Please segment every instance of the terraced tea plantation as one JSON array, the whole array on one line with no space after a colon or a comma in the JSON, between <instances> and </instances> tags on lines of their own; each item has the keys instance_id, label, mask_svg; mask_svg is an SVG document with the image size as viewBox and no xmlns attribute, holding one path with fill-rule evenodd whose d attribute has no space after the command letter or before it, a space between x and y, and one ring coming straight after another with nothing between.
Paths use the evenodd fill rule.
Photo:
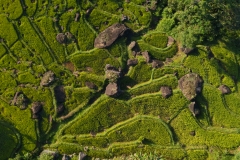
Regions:
<instances>
[{"instance_id":1,"label":"terraced tea plantation","mask_svg":"<svg viewBox=\"0 0 240 160\"><path fill-rule=\"evenodd\" d=\"M180 43L162 31L160 23L160 16L167 3L163 1L125 0L0 0L0 152L0 160L17 157L33 159L51 159L55 158L88 159L130 159L140 153L145 156L150 155L165 159L187 159L191 160L220 159L230 159L239 157L240 135L240 77L239 73L240 53L239 47L220 39L208 45L197 45L195 49L183 48ZM111 30L113 35L117 32L117 28L107 29L115 24L122 27L113 43L105 47L97 47L95 39L102 33L100 40L102 46L106 46L111 38L106 30Z\"/></svg>"}]
</instances>

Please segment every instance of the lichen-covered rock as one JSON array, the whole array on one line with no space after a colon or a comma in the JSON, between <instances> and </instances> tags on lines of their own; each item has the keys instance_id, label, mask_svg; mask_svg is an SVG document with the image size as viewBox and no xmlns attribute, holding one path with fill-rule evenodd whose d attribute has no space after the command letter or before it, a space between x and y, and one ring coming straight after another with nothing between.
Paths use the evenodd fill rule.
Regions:
<instances>
[{"instance_id":1,"label":"lichen-covered rock","mask_svg":"<svg viewBox=\"0 0 240 160\"><path fill-rule=\"evenodd\" d=\"M12 105L16 105L17 106L21 109L26 109L27 107L27 99L25 95L21 92L16 92L13 100L12 101Z\"/></svg>"},{"instance_id":2,"label":"lichen-covered rock","mask_svg":"<svg viewBox=\"0 0 240 160\"><path fill-rule=\"evenodd\" d=\"M92 82L86 81L85 84L89 89L92 89L97 90L99 88Z\"/></svg>"},{"instance_id":3,"label":"lichen-covered rock","mask_svg":"<svg viewBox=\"0 0 240 160\"><path fill-rule=\"evenodd\" d=\"M170 87L166 86L162 86L160 89L161 93L164 98L167 98L171 96L172 94L172 89Z\"/></svg>"},{"instance_id":4,"label":"lichen-covered rock","mask_svg":"<svg viewBox=\"0 0 240 160\"><path fill-rule=\"evenodd\" d=\"M99 34L96 38L94 42L94 47L97 48L104 48L110 46L118 37L123 35L123 34L128 28L123 24L117 23L115 24L114 24L110 26Z\"/></svg>"},{"instance_id":5,"label":"lichen-covered rock","mask_svg":"<svg viewBox=\"0 0 240 160\"><path fill-rule=\"evenodd\" d=\"M131 50L136 46L136 41L133 41L129 44L128 49Z\"/></svg>"},{"instance_id":6,"label":"lichen-covered rock","mask_svg":"<svg viewBox=\"0 0 240 160\"><path fill-rule=\"evenodd\" d=\"M128 59L127 64L129 66L134 66L138 64L138 59Z\"/></svg>"},{"instance_id":7,"label":"lichen-covered rock","mask_svg":"<svg viewBox=\"0 0 240 160\"><path fill-rule=\"evenodd\" d=\"M229 87L225 85L221 85L221 87L220 85L218 89L221 91L222 94L227 94L231 93L231 91Z\"/></svg>"},{"instance_id":8,"label":"lichen-covered rock","mask_svg":"<svg viewBox=\"0 0 240 160\"><path fill-rule=\"evenodd\" d=\"M49 71L45 73L44 74L41 80L40 85L41 86L47 86L52 83L55 79L55 74L51 71Z\"/></svg>"},{"instance_id":9,"label":"lichen-covered rock","mask_svg":"<svg viewBox=\"0 0 240 160\"><path fill-rule=\"evenodd\" d=\"M120 90L117 84L118 83L109 83L106 88L105 93L107 95L113 97L115 97L119 95Z\"/></svg>"},{"instance_id":10,"label":"lichen-covered rock","mask_svg":"<svg viewBox=\"0 0 240 160\"><path fill-rule=\"evenodd\" d=\"M82 160L88 155L82 152L81 153L80 151L78 160Z\"/></svg>"},{"instance_id":11,"label":"lichen-covered rock","mask_svg":"<svg viewBox=\"0 0 240 160\"><path fill-rule=\"evenodd\" d=\"M196 95L202 91L202 85L203 81L201 77L198 74L194 73L190 73L188 74L187 74L180 78L179 82L178 80L179 87L181 90L183 94L189 101L196 97Z\"/></svg>"},{"instance_id":12,"label":"lichen-covered rock","mask_svg":"<svg viewBox=\"0 0 240 160\"><path fill-rule=\"evenodd\" d=\"M163 66L165 64L161 61L157 60L152 60L152 67L155 68L159 68Z\"/></svg>"},{"instance_id":13,"label":"lichen-covered rock","mask_svg":"<svg viewBox=\"0 0 240 160\"><path fill-rule=\"evenodd\" d=\"M58 35L57 33L56 40L61 44L67 43L66 42L67 38L65 34L63 33L59 33Z\"/></svg>"},{"instance_id":14,"label":"lichen-covered rock","mask_svg":"<svg viewBox=\"0 0 240 160\"><path fill-rule=\"evenodd\" d=\"M196 107L195 102L191 102L188 106L189 109L195 117L197 115L200 113L200 110Z\"/></svg>"},{"instance_id":15,"label":"lichen-covered rock","mask_svg":"<svg viewBox=\"0 0 240 160\"><path fill-rule=\"evenodd\" d=\"M121 72L116 69L115 67L110 65L111 64L106 64L105 69L105 76L107 80L108 78L109 82L117 82L117 81L121 76Z\"/></svg>"},{"instance_id":16,"label":"lichen-covered rock","mask_svg":"<svg viewBox=\"0 0 240 160\"><path fill-rule=\"evenodd\" d=\"M175 41L173 37L169 36L168 37L168 41L167 46L171 46Z\"/></svg>"},{"instance_id":17,"label":"lichen-covered rock","mask_svg":"<svg viewBox=\"0 0 240 160\"><path fill-rule=\"evenodd\" d=\"M141 53L145 59L147 63L150 63L151 62L151 58L148 52L149 51L143 51L145 52L141 52Z\"/></svg>"}]
</instances>

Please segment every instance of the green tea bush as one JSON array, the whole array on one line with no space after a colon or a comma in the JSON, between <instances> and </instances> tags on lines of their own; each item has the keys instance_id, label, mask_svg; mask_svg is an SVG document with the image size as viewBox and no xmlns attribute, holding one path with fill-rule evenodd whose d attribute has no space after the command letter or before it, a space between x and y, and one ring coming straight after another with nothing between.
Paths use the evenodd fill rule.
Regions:
<instances>
[{"instance_id":1,"label":"green tea bush","mask_svg":"<svg viewBox=\"0 0 240 160\"><path fill-rule=\"evenodd\" d=\"M31 50L33 50L35 55L41 56L42 59L45 64L49 64L53 62L53 59L47 48L39 37L35 30L30 22L27 17L23 16L20 20L21 20L21 24L18 27L19 31L21 32L21 36L23 40L24 41L25 41L29 48L30 46Z\"/></svg>"},{"instance_id":2,"label":"green tea bush","mask_svg":"<svg viewBox=\"0 0 240 160\"><path fill-rule=\"evenodd\" d=\"M40 79L35 77L34 75L29 72L24 72L20 74L18 74L18 82L22 84L27 83L29 83L39 85L40 81Z\"/></svg>"},{"instance_id":3,"label":"green tea bush","mask_svg":"<svg viewBox=\"0 0 240 160\"><path fill-rule=\"evenodd\" d=\"M23 11L22 6L20 1L15 1L7 0L5 1L1 1L0 4L1 8L0 6L0 13L4 13L9 15L7 16L11 19L16 19L20 17L22 15ZM2 19L1 17L0 19Z\"/></svg>"},{"instance_id":4,"label":"green tea bush","mask_svg":"<svg viewBox=\"0 0 240 160\"><path fill-rule=\"evenodd\" d=\"M0 58L5 54L6 50L3 46L4 45L0 45Z\"/></svg>"},{"instance_id":5,"label":"green tea bush","mask_svg":"<svg viewBox=\"0 0 240 160\"><path fill-rule=\"evenodd\" d=\"M152 69L153 68L144 61L139 61L137 65L132 68L133 69L129 71L128 75L132 80L133 78L135 82L138 83L145 82L151 79Z\"/></svg>"},{"instance_id":6,"label":"green tea bush","mask_svg":"<svg viewBox=\"0 0 240 160\"><path fill-rule=\"evenodd\" d=\"M34 16L35 13L37 9L37 5L38 1L26 0L24 1L26 6L27 6L26 10L26 14L30 17Z\"/></svg>"},{"instance_id":7,"label":"green tea bush","mask_svg":"<svg viewBox=\"0 0 240 160\"><path fill-rule=\"evenodd\" d=\"M65 55L64 46L57 41L56 38L57 34L55 29L54 26L52 18L48 17L43 17L42 19L38 18L35 22L40 30L40 31L43 37L44 35L44 41L45 39L46 43L49 47L53 55L51 56L57 57L57 60L61 63L65 62Z\"/></svg>"},{"instance_id":8,"label":"green tea bush","mask_svg":"<svg viewBox=\"0 0 240 160\"><path fill-rule=\"evenodd\" d=\"M138 85L137 85L133 88L132 88L128 91L130 94L135 96L143 94L150 93L159 92L162 85L163 86L168 86L172 88L173 89L177 87L178 83L177 78L175 76L171 75L163 77L162 78L156 79L152 81L148 82Z\"/></svg>"},{"instance_id":9,"label":"green tea bush","mask_svg":"<svg viewBox=\"0 0 240 160\"><path fill-rule=\"evenodd\" d=\"M166 48L162 49L163 48L159 48L149 45L151 44L148 44L141 40L139 40L138 43L139 45L141 50L143 51L147 50L153 58L160 60L166 61L165 60L166 58L170 58L174 56L177 52L177 46L175 42L173 45L172 45Z\"/></svg>"},{"instance_id":10,"label":"green tea bush","mask_svg":"<svg viewBox=\"0 0 240 160\"><path fill-rule=\"evenodd\" d=\"M81 82L81 86L84 87L85 85L86 87L85 82L91 82L95 84L98 88L98 90L101 90L102 89L104 84L105 78L104 76L96 75L97 74L92 74L85 72L80 72L80 74L77 79Z\"/></svg>"},{"instance_id":11,"label":"green tea bush","mask_svg":"<svg viewBox=\"0 0 240 160\"><path fill-rule=\"evenodd\" d=\"M6 16L2 14L0 14L0 37L4 39L5 40L7 45L8 45L8 47L12 46L17 40L18 39L18 35L17 35L16 31L13 26L8 20ZM5 3L7 2L1 1L0 3ZM6 32L7 31L9 32Z\"/></svg>"},{"instance_id":12,"label":"green tea bush","mask_svg":"<svg viewBox=\"0 0 240 160\"><path fill-rule=\"evenodd\" d=\"M74 121L72 122L71 126L66 126L68 127L64 129L63 133L67 134L78 135L76 134L90 133L91 131L96 132L104 131L102 130L108 128L119 122L127 119L133 116L130 112L130 110L129 106L124 103L124 102L116 100L112 98L106 98L106 99L99 101L101 102L98 101L91 105L91 109L90 109L85 112Z\"/></svg>"},{"instance_id":13,"label":"green tea bush","mask_svg":"<svg viewBox=\"0 0 240 160\"><path fill-rule=\"evenodd\" d=\"M189 160L194 160L192 159L197 160L203 160L208 158L208 154L206 150L189 150L187 151L188 157Z\"/></svg>"},{"instance_id":14,"label":"green tea bush","mask_svg":"<svg viewBox=\"0 0 240 160\"><path fill-rule=\"evenodd\" d=\"M107 28L109 26L115 23L119 22L119 17L117 16L112 15L102 11L98 9L93 9L91 13L87 19L92 26L100 32Z\"/></svg>"},{"instance_id":15,"label":"green tea bush","mask_svg":"<svg viewBox=\"0 0 240 160\"><path fill-rule=\"evenodd\" d=\"M149 44L155 47L160 48L165 48L167 47L168 39L168 38L165 33L156 32L156 34L154 31L153 33L147 34L143 36L143 40L144 42Z\"/></svg>"},{"instance_id":16,"label":"green tea bush","mask_svg":"<svg viewBox=\"0 0 240 160\"><path fill-rule=\"evenodd\" d=\"M93 91L90 89L86 87L80 88L65 87L66 99L65 105L68 111L70 111L77 107L79 105L87 100L90 100L91 99L93 95Z\"/></svg>"},{"instance_id":17,"label":"green tea bush","mask_svg":"<svg viewBox=\"0 0 240 160\"><path fill-rule=\"evenodd\" d=\"M120 65L118 61L113 58L108 54L106 50L102 49L97 49L90 53L82 53L78 55L71 57L71 60L77 69L82 70L86 70L88 66L89 67L90 67L92 71L89 71L98 75L103 75L104 73L104 69L106 64L110 64L118 68Z\"/></svg>"},{"instance_id":18,"label":"green tea bush","mask_svg":"<svg viewBox=\"0 0 240 160\"><path fill-rule=\"evenodd\" d=\"M0 158L2 159L6 159L12 156L12 154L17 144L18 143L19 143L15 134L12 130L5 125L3 124L6 122L0 122L0 135L1 139L0 144L0 149L1 153Z\"/></svg>"},{"instance_id":19,"label":"green tea bush","mask_svg":"<svg viewBox=\"0 0 240 160\"><path fill-rule=\"evenodd\" d=\"M0 101L1 114L4 118L4 120L11 122L12 125L18 130L21 135L21 146L19 150L20 153L25 153L33 150L36 146L37 138L35 130L35 122L32 118L31 120L31 111L28 109L24 110L20 110L18 107L14 106L10 106L4 102Z\"/></svg>"},{"instance_id":20,"label":"green tea bush","mask_svg":"<svg viewBox=\"0 0 240 160\"><path fill-rule=\"evenodd\" d=\"M235 58L235 53L233 52L225 46L223 46L225 45L220 43L219 45L213 45L215 46L211 47L211 50L216 58L221 62L219 63L223 66L222 67L229 75L234 76L238 75L238 65Z\"/></svg>"},{"instance_id":21,"label":"green tea bush","mask_svg":"<svg viewBox=\"0 0 240 160\"><path fill-rule=\"evenodd\" d=\"M153 71L153 75L152 78L155 79L162 77L167 74L173 74L177 73L178 74L177 77L179 79L183 76L189 72L189 70L185 68L176 66L164 66L161 68L156 69Z\"/></svg>"},{"instance_id":22,"label":"green tea bush","mask_svg":"<svg viewBox=\"0 0 240 160\"><path fill-rule=\"evenodd\" d=\"M147 94L133 98L130 100L128 102L131 107L131 112L135 114L139 114L159 116L161 119L167 121L174 117L187 103L187 101L180 92L178 93L172 93L174 94L170 97L166 99L162 97L161 93L152 95L151 94Z\"/></svg>"},{"instance_id":23,"label":"green tea bush","mask_svg":"<svg viewBox=\"0 0 240 160\"><path fill-rule=\"evenodd\" d=\"M82 16L79 21L80 22L76 22L74 21L69 24L70 30L71 32L75 33L75 37L77 40L78 44L80 48L80 50L84 51L89 50L93 48L94 41L96 37L95 33L92 31L86 23ZM75 28L77 25L78 27L75 30Z\"/></svg>"},{"instance_id":24,"label":"green tea bush","mask_svg":"<svg viewBox=\"0 0 240 160\"><path fill-rule=\"evenodd\" d=\"M118 8L119 10L122 6L121 3L122 3L121 1L113 0L100 0L102 1L97 1L97 5L99 9L107 12L113 13L117 13L118 12Z\"/></svg>"},{"instance_id":25,"label":"green tea bush","mask_svg":"<svg viewBox=\"0 0 240 160\"><path fill-rule=\"evenodd\" d=\"M142 6L134 4L133 2L128 2L130 3L124 3L123 8L124 8L123 13L124 15L128 16L130 20L124 23L133 30L135 31L140 30L149 26L151 21L150 21L152 17L151 13L146 11L146 8Z\"/></svg>"},{"instance_id":26,"label":"green tea bush","mask_svg":"<svg viewBox=\"0 0 240 160\"><path fill-rule=\"evenodd\" d=\"M11 72L1 72L0 76L0 80L2 84L1 84L0 88L0 92L4 92L7 88L12 88L12 89L16 87L17 85L16 81L12 75L11 76Z\"/></svg>"}]
</instances>

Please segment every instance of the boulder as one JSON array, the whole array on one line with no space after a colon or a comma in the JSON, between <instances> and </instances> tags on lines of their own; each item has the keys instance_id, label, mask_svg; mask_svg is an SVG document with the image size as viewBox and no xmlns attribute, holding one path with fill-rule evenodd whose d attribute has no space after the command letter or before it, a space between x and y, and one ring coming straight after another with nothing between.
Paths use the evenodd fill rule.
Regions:
<instances>
[{"instance_id":1,"label":"boulder","mask_svg":"<svg viewBox=\"0 0 240 160\"><path fill-rule=\"evenodd\" d=\"M62 85L58 86L57 85L54 89L54 93L57 103L64 103L66 99L66 94L65 93L64 86Z\"/></svg>"},{"instance_id":2,"label":"boulder","mask_svg":"<svg viewBox=\"0 0 240 160\"><path fill-rule=\"evenodd\" d=\"M196 107L195 102L191 102L188 106L189 109L195 117L197 115L200 113L200 110Z\"/></svg>"},{"instance_id":3,"label":"boulder","mask_svg":"<svg viewBox=\"0 0 240 160\"><path fill-rule=\"evenodd\" d=\"M56 40L61 44L67 43L66 42L67 38L65 34L63 33L58 33L56 37Z\"/></svg>"},{"instance_id":4,"label":"boulder","mask_svg":"<svg viewBox=\"0 0 240 160\"><path fill-rule=\"evenodd\" d=\"M166 98L170 97L172 94L172 89L170 87L166 86L162 86L160 89L161 92L163 97Z\"/></svg>"},{"instance_id":5,"label":"boulder","mask_svg":"<svg viewBox=\"0 0 240 160\"><path fill-rule=\"evenodd\" d=\"M118 70L113 66L109 64L106 64L105 69L105 76L107 80L108 78L109 82L117 82L117 81L121 76L121 72Z\"/></svg>"},{"instance_id":6,"label":"boulder","mask_svg":"<svg viewBox=\"0 0 240 160\"><path fill-rule=\"evenodd\" d=\"M85 153L81 152L80 151L78 160L83 160L87 155Z\"/></svg>"},{"instance_id":7,"label":"boulder","mask_svg":"<svg viewBox=\"0 0 240 160\"><path fill-rule=\"evenodd\" d=\"M25 95L21 92L16 92L11 104L17 106L21 108L19 109L26 109L27 107L27 99Z\"/></svg>"},{"instance_id":8,"label":"boulder","mask_svg":"<svg viewBox=\"0 0 240 160\"><path fill-rule=\"evenodd\" d=\"M134 66L138 64L138 59L128 59L127 64L129 66Z\"/></svg>"},{"instance_id":9,"label":"boulder","mask_svg":"<svg viewBox=\"0 0 240 160\"><path fill-rule=\"evenodd\" d=\"M105 93L107 95L111 97L115 97L119 95L120 90L117 84L118 83L109 83L106 88Z\"/></svg>"},{"instance_id":10,"label":"boulder","mask_svg":"<svg viewBox=\"0 0 240 160\"><path fill-rule=\"evenodd\" d=\"M225 85L221 85L221 87L220 85L218 89L221 91L222 94L227 94L231 93L231 91L229 87Z\"/></svg>"},{"instance_id":11,"label":"boulder","mask_svg":"<svg viewBox=\"0 0 240 160\"><path fill-rule=\"evenodd\" d=\"M188 55L189 54L195 49L193 48L183 48L182 51L186 54Z\"/></svg>"},{"instance_id":12,"label":"boulder","mask_svg":"<svg viewBox=\"0 0 240 160\"><path fill-rule=\"evenodd\" d=\"M173 37L169 36L168 37L168 41L167 46L171 46L175 41Z\"/></svg>"},{"instance_id":13,"label":"boulder","mask_svg":"<svg viewBox=\"0 0 240 160\"><path fill-rule=\"evenodd\" d=\"M136 41L133 41L129 44L128 49L131 50L136 46Z\"/></svg>"},{"instance_id":14,"label":"boulder","mask_svg":"<svg viewBox=\"0 0 240 160\"><path fill-rule=\"evenodd\" d=\"M128 28L123 24L118 23L114 24L110 26L99 34L96 38L94 42L94 47L97 48L104 48L110 46L118 37L123 35L126 30L128 30Z\"/></svg>"},{"instance_id":15,"label":"boulder","mask_svg":"<svg viewBox=\"0 0 240 160\"><path fill-rule=\"evenodd\" d=\"M190 73L188 74L187 74L180 78L178 82L179 87L183 94L189 101L196 97L196 95L202 91L202 87L203 81L202 79L198 74L194 73Z\"/></svg>"},{"instance_id":16,"label":"boulder","mask_svg":"<svg viewBox=\"0 0 240 160\"><path fill-rule=\"evenodd\" d=\"M49 71L45 73L44 74L41 80L40 85L41 86L47 86L51 84L55 79L55 74L51 71Z\"/></svg>"},{"instance_id":17,"label":"boulder","mask_svg":"<svg viewBox=\"0 0 240 160\"><path fill-rule=\"evenodd\" d=\"M92 82L86 81L85 84L89 89L92 89L97 90L99 88Z\"/></svg>"},{"instance_id":18,"label":"boulder","mask_svg":"<svg viewBox=\"0 0 240 160\"><path fill-rule=\"evenodd\" d=\"M34 102L32 105L31 109L32 111L33 116L31 117L34 119L38 119L39 117L39 113L42 109L42 103L40 102Z\"/></svg>"},{"instance_id":19,"label":"boulder","mask_svg":"<svg viewBox=\"0 0 240 160\"><path fill-rule=\"evenodd\" d=\"M145 52L141 52L141 53L145 59L147 63L150 63L151 62L151 58L148 52L149 51L143 51Z\"/></svg>"},{"instance_id":20,"label":"boulder","mask_svg":"<svg viewBox=\"0 0 240 160\"><path fill-rule=\"evenodd\" d=\"M155 68L159 68L163 66L165 64L161 61L157 60L152 60L152 67Z\"/></svg>"},{"instance_id":21,"label":"boulder","mask_svg":"<svg viewBox=\"0 0 240 160\"><path fill-rule=\"evenodd\" d=\"M70 160L70 157L68 155L64 154L62 158L62 160Z\"/></svg>"},{"instance_id":22,"label":"boulder","mask_svg":"<svg viewBox=\"0 0 240 160\"><path fill-rule=\"evenodd\" d=\"M65 107L63 103L62 104L58 104L57 107L57 114L59 114L63 113L63 112L65 109Z\"/></svg>"}]
</instances>

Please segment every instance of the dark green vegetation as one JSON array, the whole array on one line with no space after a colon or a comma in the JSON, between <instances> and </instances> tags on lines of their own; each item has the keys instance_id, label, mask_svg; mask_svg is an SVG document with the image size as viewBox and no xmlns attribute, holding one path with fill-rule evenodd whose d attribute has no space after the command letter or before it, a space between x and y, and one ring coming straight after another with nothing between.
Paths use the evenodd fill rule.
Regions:
<instances>
[{"instance_id":1,"label":"dark green vegetation","mask_svg":"<svg viewBox=\"0 0 240 160\"><path fill-rule=\"evenodd\" d=\"M239 1L218 1L202 0L198 1L184 0L151 0L147 2L143 0L118 1L114 0L54 0L50 1L34 0L1 0L0 5L0 153L0 159L14 158L33 159L52 159L47 153L39 155L42 150L58 151L61 155L65 154L72 155L76 153L72 159L77 159L78 152L83 152L90 157L101 158L143 159L152 158L201 160L210 159L238 159L240 142L240 94L239 90L240 84L239 65L240 61L239 28ZM203 90L194 100L201 113L195 117L188 109L189 102L184 96L178 86L178 80L184 75L191 72L199 74L203 80ZM131 29L128 34L117 39L110 47L103 49L94 48L94 40L99 33L116 22L121 22ZM122 91L119 97L113 98L104 94L105 89L109 82L105 77L104 67L107 63L117 68L121 68L123 76L117 81ZM151 63L147 63L142 55L138 54L134 57L133 51L128 47L131 41L136 41L141 52L147 50L152 60L161 60L164 65L159 68L154 68ZM17 92L25 96L26 109L21 108L13 103ZM55 76L53 81L45 86L39 85L47 71L52 71ZM159 89L163 86L169 86L172 90L172 95L165 99ZM43 109L34 115L31 108L34 102L41 102ZM222 84L226 85L232 90L230 94L223 95L218 88ZM197 47L187 56L179 49L184 45L188 47ZM59 43L55 38L60 32L68 36L64 44ZM134 66L127 66L127 59L137 59L139 63ZM177 40L169 45L169 34ZM89 84L95 85L92 89Z\"/></svg>"}]
</instances>

